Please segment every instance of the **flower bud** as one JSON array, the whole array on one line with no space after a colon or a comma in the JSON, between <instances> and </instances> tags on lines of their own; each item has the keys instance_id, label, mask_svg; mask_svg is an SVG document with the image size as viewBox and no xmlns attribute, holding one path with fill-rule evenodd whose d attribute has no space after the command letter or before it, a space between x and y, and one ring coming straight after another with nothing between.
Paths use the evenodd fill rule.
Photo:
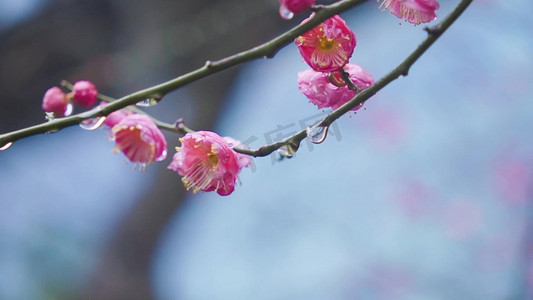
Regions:
<instances>
[{"instance_id":1,"label":"flower bud","mask_svg":"<svg viewBox=\"0 0 533 300\"><path fill-rule=\"evenodd\" d=\"M70 105L71 105L66 94L58 87L53 87L48 89L45 94L42 101L42 109L48 112L53 112L55 117L62 117L70 114L71 109Z\"/></svg>"},{"instance_id":2,"label":"flower bud","mask_svg":"<svg viewBox=\"0 0 533 300\"><path fill-rule=\"evenodd\" d=\"M98 97L98 92L95 86L92 82L88 81L77 81L73 87L72 93L72 97L77 104L84 107L89 107L93 105L97 101Z\"/></svg>"}]
</instances>

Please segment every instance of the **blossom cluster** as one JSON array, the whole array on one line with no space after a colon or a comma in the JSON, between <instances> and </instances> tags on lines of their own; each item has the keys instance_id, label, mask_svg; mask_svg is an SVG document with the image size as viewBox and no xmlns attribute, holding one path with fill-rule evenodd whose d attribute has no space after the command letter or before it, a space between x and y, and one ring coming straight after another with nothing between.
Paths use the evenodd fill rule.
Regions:
<instances>
[{"instance_id":1,"label":"blossom cluster","mask_svg":"<svg viewBox=\"0 0 533 300\"><path fill-rule=\"evenodd\" d=\"M232 148L237 146L244 147L240 142L230 137L220 137L217 133L206 131L191 132L179 139L182 145L177 148L168 169L175 171L182 176L182 180L186 188L195 191L215 191L221 195L230 195L234 190L238 175L243 168L251 165L251 156L238 153ZM125 108L113 112L106 116L83 121L80 126L91 131L103 125L111 130L110 139L116 143L113 152L122 152L129 161L141 166L141 169L154 162L165 160L167 156L167 140L152 118L144 114ZM61 117L68 116L72 110L72 102L84 107L90 107L97 102L99 95L95 85L88 81L79 81L74 84L70 93L65 93L60 87L52 87L45 92L42 103L42 108L48 113L53 113L53 117ZM101 109L109 104L103 101L96 107Z\"/></svg>"},{"instance_id":2,"label":"blossom cluster","mask_svg":"<svg viewBox=\"0 0 533 300\"><path fill-rule=\"evenodd\" d=\"M353 99L362 90L369 88L374 82L372 75L360 66L349 62L357 44L357 38L352 30L340 16L335 15L295 39L295 43L302 58L311 68L298 73L298 88L308 99L320 109L328 108L337 109ZM251 165L251 157L237 152L234 147L247 148L238 141L229 137L223 137L211 131L187 132L180 140L180 144L167 168L179 174L186 189L194 192L203 191L214 191L223 196L231 194L234 190L238 176L242 169ZM115 143L114 152L122 152L129 161L144 167L154 162L165 160L167 156L167 140L152 118L137 110L125 108L94 119L85 120L79 125L91 131L105 124L111 131L111 138ZM42 101L42 107L47 113L47 119L70 116L74 104L88 108L96 104L100 95L94 84L89 81L78 81L72 87L70 93L65 93L60 87L53 87L47 90ZM392 14L415 25L434 20L436 16L435 11L440 7L436 0L383 0L380 8L384 10L388 8ZM287 20L310 9L316 10L315 0L280 0L280 15ZM104 109L108 102L101 102L96 109ZM314 17L313 13L301 23L308 22ZM352 110L360 109L362 103Z\"/></svg>"},{"instance_id":3,"label":"blossom cluster","mask_svg":"<svg viewBox=\"0 0 533 300\"><path fill-rule=\"evenodd\" d=\"M140 164L143 167L155 161L160 161L165 159L167 155L167 143L164 135L149 116L141 114L136 114L129 110L125 109L121 109L110 114L106 117L97 118L83 121L80 126L86 129L93 130L104 124L112 130L111 138L116 144L113 151L116 152L121 151L132 162ZM45 92L42 103L42 108L48 113L53 113L53 117L62 117L70 115L72 111L72 102L82 107L92 107L98 100L98 91L93 83L89 81L77 81L72 87L71 93L66 93L58 87L52 87ZM103 107L108 104L102 101L97 107Z\"/></svg>"},{"instance_id":4,"label":"blossom cluster","mask_svg":"<svg viewBox=\"0 0 533 300\"><path fill-rule=\"evenodd\" d=\"M371 74L356 64L349 64L349 60L352 56L357 43L355 34L340 16L335 15L294 40L303 59L311 68L298 73L298 86L300 91L314 104L320 109L327 108L336 109L355 97L359 90L366 89L374 83ZM302 22L307 22L312 16ZM361 105L353 109L358 110ZM347 73L347 77L342 74Z\"/></svg>"},{"instance_id":5,"label":"blossom cluster","mask_svg":"<svg viewBox=\"0 0 533 300\"><path fill-rule=\"evenodd\" d=\"M340 16L335 15L295 39L295 43L302 58L311 68L298 73L298 86L300 91L314 104L320 109L328 108L337 109L341 106L355 97L358 92L372 85L374 80L370 73L358 65L349 63L357 43L355 34ZM434 0L384 0L380 7L384 9L388 8L392 14L398 17L416 25L434 20L436 16L435 12L439 7L439 3ZM288 9L294 14L302 12L313 5L314 1L299 0L286 1L280 0L282 9ZM314 15L309 16L303 23L309 21ZM362 104L352 109L353 111L361 108Z\"/></svg>"},{"instance_id":6,"label":"blossom cluster","mask_svg":"<svg viewBox=\"0 0 533 300\"><path fill-rule=\"evenodd\" d=\"M439 3L435 0L384 0L380 6L383 11L387 9L394 15L397 17L415 25L430 22L437 18L435 11L439 9ZM279 0L280 5L280 9L279 11L282 18L287 19L291 19L296 14L302 13L309 9L315 4L316 0ZM376 0L379 2L382 0Z\"/></svg>"},{"instance_id":7,"label":"blossom cluster","mask_svg":"<svg viewBox=\"0 0 533 300\"><path fill-rule=\"evenodd\" d=\"M43 98L42 105L42 109L49 113L53 113L55 117L62 117L70 115L73 109L72 104L72 100L77 104L83 107L90 107L98 100L98 92L94 84L89 81L79 81L74 84L71 92L67 94L62 91L59 87L53 87L47 90Z\"/></svg>"}]
</instances>

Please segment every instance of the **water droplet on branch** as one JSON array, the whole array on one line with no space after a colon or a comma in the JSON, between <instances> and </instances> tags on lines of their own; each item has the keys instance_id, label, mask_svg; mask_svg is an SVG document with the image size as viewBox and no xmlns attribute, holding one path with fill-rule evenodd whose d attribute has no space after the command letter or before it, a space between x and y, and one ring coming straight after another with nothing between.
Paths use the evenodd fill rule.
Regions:
<instances>
[{"instance_id":1,"label":"water droplet on branch","mask_svg":"<svg viewBox=\"0 0 533 300\"><path fill-rule=\"evenodd\" d=\"M73 105L73 104L69 102L66 107L66 109L64 113L65 118L66 117L71 115L73 111L74 106Z\"/></svg>"},{"instance_id":2,"label":"water droplet on branch","mask_svg":"<svg viewBox=\"0 0 533 300\"><path fill-rule=\"evenodd\" d=\"M82 129L91 131L94 130L95 130L102 126L106 119L106 117L96 117L98 118L93 118L82 121L79 125Z\"/></svg>"},{"instance_id":3,"label":"water droplet on branch","mask_svg":"<svg viewBox=\"0 0 533 300\"><path fill-rule=\"evenodd\" d=\"M326 139L329 128L329 126L323 126L321 123L323 122L320 122L312 126L306 128L306 132L307 136L311 142L315 144L319 144L323 142Z\"/></svg>"},{"instance_id":4,"label":"water droplet on branch","mask_svg":"<svg viewBox=\"0 0 533 300\"><path fill-rule=\"evenodd\" d=\"M279 11L280 16L284 19L287 20L289 20L293 18L294 17L294 13L289 10L288 8L283 5L281 5Z\"/></svg>"},{"instance_id":5,"label":"water droplet on branch","mask_svg":"<svg viewBox=\"0 0 533 300\"><path fill-rule=\"evenodd\" d=\"M45 112L45 118L46 122L47 122L51 121L55 119L55 114L52 112Z\"/></svg>"},{"instance_id":6,"label":"water droplet on branch","mask_svg":"<svg viewBox=\"0 0 533 300\"><path fill-rule=\"evenodd\" d=\"M0 151L3 151L9 149L13 144L13 142L9 142L7 143L1 147L0 146Z\"/></svg>"},{"instance_id":7,"label":"water droplet on branch","mask_svg":"<svg viewBox=\"0 0 533 300\"><path fill-rule=\"evenodd\" d=\"M155 105L159 103L160 98L157 98L153 97L151 98L150 98L140 101L136 103L136 106L143 107L150 107Z\"/></svg>"},{"instance_id":8,"label":"water droplet on branch","mask_svg":"<svg viewBox=\"0 0 533 300\"><path fill-rule=\"evenodd\" d=\"M298 146L287 144L288 145L281 146L281 147L277 149L277 151L280 155L284 157L291 158L295 154L298 149Z\"/></svg>"}]
</instances>

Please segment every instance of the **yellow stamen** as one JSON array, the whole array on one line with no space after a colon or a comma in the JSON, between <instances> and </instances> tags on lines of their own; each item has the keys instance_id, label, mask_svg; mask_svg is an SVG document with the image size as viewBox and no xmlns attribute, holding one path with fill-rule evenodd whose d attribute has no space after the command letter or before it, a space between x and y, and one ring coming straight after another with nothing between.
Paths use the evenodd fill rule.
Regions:
<instances>
[{"instance_id":1,"label":"yellow stamen","mask_svg":"<svg viewBox=\"0 0 533 300\"><path fill-rule=\"evenodd\" d=\"M332 39L330 39L324 36L318 36L318 45L321 50L326 51L331 50L334 46L334 40Z\"/></svg>"}]
</instances>

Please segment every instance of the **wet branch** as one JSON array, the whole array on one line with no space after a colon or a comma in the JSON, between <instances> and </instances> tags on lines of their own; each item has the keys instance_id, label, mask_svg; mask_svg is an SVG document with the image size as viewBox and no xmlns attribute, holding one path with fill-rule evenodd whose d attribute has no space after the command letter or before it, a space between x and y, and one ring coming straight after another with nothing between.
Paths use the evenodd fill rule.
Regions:
<instances>
[{"instance_id":1,"label":"wet branch","mask_svg":"<svg viewBox=\"0 0 533 300\"><path fill-rule=\"evenodd\" d=\"M435 41L449 28L466 9L473 0L462 0L454 10L440 23L432 27L426 27L425 30L428 34L427 38L402 62L394 69L384 77L368 88L359 93L351 100L331 113L322 120L316 123L324 127L328 126L343 115L366 101L384 87L393 81L403 76L407 76L410 68ZM254 156L254 157L267 156L281 147L287 145L297 149L302 140L307 137L306 130L302 130L294 135L276 143L265 145L256 150L234 148L237 152Z\"/></svg>"},{"instance_id":2,"label":"wet branch","mask_svg":"<svg viewBox=\"0 0 533 300\"><path fill-rule=\"evenodd\" d=\"M160 84L133 93L118 99L110 103L104 107L98 107L91 110L67 117L55 119L50 121L11 132L0 135L0 147L18 140L24 138L39 134L55 132L67 127L79 124L86 119L96 118L106 116L113 112L149 98L161 98L166 94L198 80L213 74L248 61L264 58L272 58L280 49L289 44L296 38L318 25L325 20L333 16L364 2L366 0L344 0L333 4L325 6L321 6L312 18L305 23L297 26L268 42L250 49L216 61L207 61L205 65L195 70ZM165 123L167 125L162 124L164 129L173 130L171 126Z\"/></svg>"}]
</instances>

